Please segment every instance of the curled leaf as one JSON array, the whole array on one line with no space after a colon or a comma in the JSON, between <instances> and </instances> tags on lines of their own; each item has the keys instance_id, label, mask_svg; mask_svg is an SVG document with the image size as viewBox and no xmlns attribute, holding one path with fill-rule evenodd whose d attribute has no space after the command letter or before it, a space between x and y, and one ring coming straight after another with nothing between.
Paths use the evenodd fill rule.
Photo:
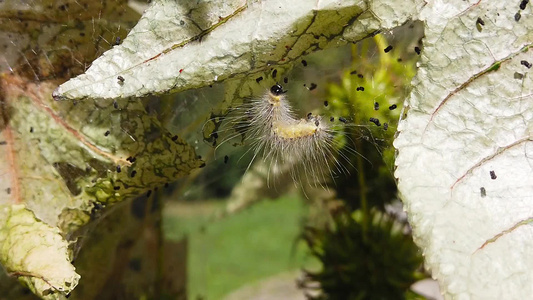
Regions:
<instances>
[{"instance_id":1,"label":"curled leaf","mask_svg":"<svg viewBox=\"0 0 533 300\"><path fill-rule=\"evenodd\" d=\"M46 224L36 219L33 213L25 208L23 204L12 206L2 206L0 232L0 252L8 255L0 255L0 261L10 275L18 277L20 281L25 282L35 294L44 299L61 299L60 297L69 294L76 286L80 277L70 262L68 252L68 243L63 238L59 229Z\"/></svg>"}]
</instances>

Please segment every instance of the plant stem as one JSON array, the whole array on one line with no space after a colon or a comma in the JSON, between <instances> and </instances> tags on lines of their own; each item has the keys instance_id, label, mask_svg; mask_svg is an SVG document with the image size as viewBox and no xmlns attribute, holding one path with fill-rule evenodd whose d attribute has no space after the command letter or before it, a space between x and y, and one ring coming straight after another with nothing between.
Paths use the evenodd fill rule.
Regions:
<instances>
[{"instance_id":1,"label":"plant stem","mask_svg":"<svg viewBox=\"0 0 533 300\"><path fill-rule=\"evenodd\" d=\"M367 193L367 189L364 169L363 163L363 159L361 155L356 155L356 166L358 174L358 178L360 199L360 205L362 213L362 221L363 239L367 240L367 235L369 223L370 211L368 206ZM352 77L349 92L349 103L355 103L355 85L356 87L355 77ZM350 105L351 114L354 118L355 124L360 124L361 122L359 114L354 111L354 107ZM356 63L357 51L357 45L351 45L352 59L352 64L355 65ZM355 143L356 149L362 149L361 139L354 139ZM368 50L368 47L366 47L362 50Z\"/></svg>"}]
</instances>

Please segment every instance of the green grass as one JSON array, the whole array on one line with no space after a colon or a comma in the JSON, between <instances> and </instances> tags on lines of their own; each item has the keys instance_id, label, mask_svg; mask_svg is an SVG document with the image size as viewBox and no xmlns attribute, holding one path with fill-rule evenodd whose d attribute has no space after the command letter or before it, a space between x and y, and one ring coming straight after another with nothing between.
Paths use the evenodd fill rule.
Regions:
<instances>
[{"instance_id":1,"label":"green grass","mask_svg":"<svg viewBox=\"0 0 533 300\"><path fill-rule=\"evenodd\" d=\"M288 197L273 201L264 201L244 211L216 222L206 222L210 214L203 206L203 213L167 213L164 221L167 238L176 239L182 236L184 232L189 232L189 256L188 269L189 274L188 283L189 299L196 300L199 295L208 300L217 300L242 286L285 271L296 270L305 264L310 264L310 257L306 256L306 250L303 244L297 240L300 229L301 218L305 216L307 209L300 199ZM215 203L215 207L220 207L221 203Z\"/></svg>"}]
</instances>

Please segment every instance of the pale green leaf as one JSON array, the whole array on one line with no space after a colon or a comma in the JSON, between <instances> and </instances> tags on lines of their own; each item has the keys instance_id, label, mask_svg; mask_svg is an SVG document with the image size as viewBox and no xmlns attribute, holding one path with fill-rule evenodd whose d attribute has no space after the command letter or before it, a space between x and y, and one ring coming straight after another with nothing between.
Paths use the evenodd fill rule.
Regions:
<instances>
[{"instance_id":1,"label":"pale green leaf","mask_svg":"<svg viewBox=\"0 0 533 300\"><path fill-rule=\"evenodd\" d=\"M64 240L59 229L48 225L36 219L32 212L28 210L22 205L15 205L11 206L1 206L0 241L0 262L9 274L16 277L27 284L34 293L44 299L61 299L66 294L70 293L76 286L80 277L71 265L68 253L68 242Z\"/></svg>"}]
</instances>

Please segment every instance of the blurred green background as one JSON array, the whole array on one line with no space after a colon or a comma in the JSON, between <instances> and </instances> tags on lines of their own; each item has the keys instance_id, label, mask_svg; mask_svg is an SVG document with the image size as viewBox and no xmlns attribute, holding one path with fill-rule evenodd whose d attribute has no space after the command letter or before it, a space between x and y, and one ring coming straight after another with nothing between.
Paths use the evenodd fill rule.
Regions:
<instances>
[{"instance_id":1,"label":"blurred green background","mask_svg":"<svg viewBox=\"0 0 533 300\"><path fill-rule=\"evenodd\" d=\"M298 239L302 220L307 214L307 208L301 199L293 195L283 197L274 201L263 201L234 216L214 221L209 221L223 205L219 200L186 205L170 205L166 207L164 228L169 239L179 240L186 232L189 238L189 299L219 299L242 286L286 271L297 270L302 266L317 267L317 262L307 253L305 245Z\"/></svg>"},{"instance_id":2,"label":"blurred green background","mask_svg":"<svg viewBox=\"0 0 533 300\"><path fill-rule=\"evenodd\" d=\"M156 107L164 124L197 147L197 151L208 163L204 169L177 183L162 195L165 204L163 226L166 238L174 241L187 240L187 293L189 299L241 299L258 299L261 284L273 286L271 279L279 279L278 287L289 294L272 291L271 299L377 299L426 299L409 288L413 283L428 276L423 270L421 254L412 241L409 227L399 201L393 176L394 154L392 142L403 107L402 102L409 92L411 79L415 75L422 30L419 23L409 23L392 32L379 34L361 42L303 57L293 68L270 69L258 86L265 88L276 82L282 83L288 91L288 97L303 118L309 111L330 118L346 117L349 125L337 126L336 145L348 160L343 163L350 171L325 184L328 188L300 187L287 177L267 184L267 176L258 160L245 175L250 158L247 148L240 143L229 142L215 150L210 143L203 140L211 134L205 132L206 122L215 116L227 87L222 84L194 91L163 97ZM314 84L318 85L316 89L308 89ZM244 293L246 287L253 292Z\"/></svg>"}]
</instances>

